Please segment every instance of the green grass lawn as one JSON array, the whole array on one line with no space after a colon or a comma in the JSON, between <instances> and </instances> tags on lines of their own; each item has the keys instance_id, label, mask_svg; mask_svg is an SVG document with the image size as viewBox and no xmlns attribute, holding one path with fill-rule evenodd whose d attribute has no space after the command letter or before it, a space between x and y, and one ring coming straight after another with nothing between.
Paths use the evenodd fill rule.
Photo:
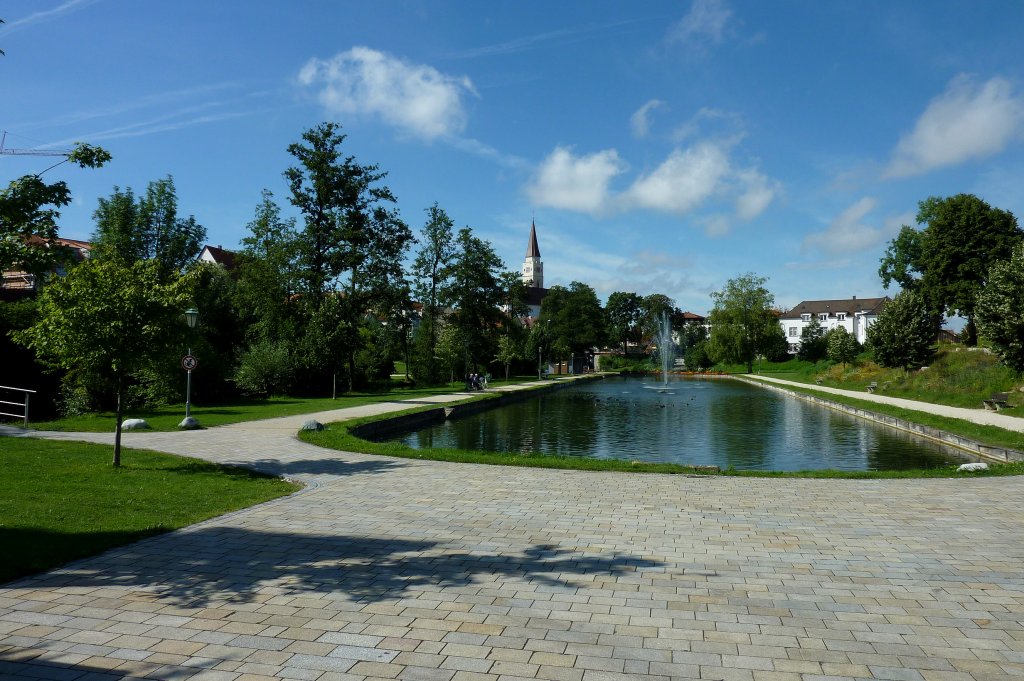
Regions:
<instances>
[{"instance_id":1,"label":"green grass lawn","mask_svg":"<svg viewBox=\"0 0 1024 681\"><path fill-rule=\"evenodd\" d=\"M205 427L285 416L305 414L382 402L410 399L464 390L465 384L458 382L440 386L424 388L394 388L373 392L356 392L340 394L337 399L278 397L260 400L242 400L228 404L214 405L192 404L192 414ZM50 421L30 423L33 429L72 432L113 432L115 425L114 412L98 412L77 416L72 416ZM126 412L125 418L144 418L156 431L174 431L184 416L184 405L170 405L151 409ZM492 380L491 386L536 381L536 376L519 376L506 380Z\"/></svg>"},{"instance_id":2,"label":"green grass lawn","mask_svg":"<svg viewBox=\"0 0 1024 681\"><path fill-rule=\"evenodd\" d=\"M108 549L295 492L299 485L242 469L221 467L207 462L144 450L124 450L121 468L110 467L110 446L6 437L0 438L2 472L0 483L0 583L99 553Z\"/></svg>"}]
</instances>

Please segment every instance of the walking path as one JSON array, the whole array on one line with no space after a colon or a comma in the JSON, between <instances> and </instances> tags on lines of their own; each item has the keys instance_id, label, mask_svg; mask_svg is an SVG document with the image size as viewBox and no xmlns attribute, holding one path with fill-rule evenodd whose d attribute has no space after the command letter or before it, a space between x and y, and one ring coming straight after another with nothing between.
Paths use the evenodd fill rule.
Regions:
<instances>
[{"instance_id":1,"label":"walking path","mask_svg":"<svg viewBox=\"0 0 1024 681\"><path fill-rule=\"evenodd\" d=\"M636 475L516 468L396 459L323 450L295 439L298 417L180 433L126 433L125 444L246 465L297 478L309 485L299 493L122 548L0 588L0 677L16 679L188 679L208 681L408 679L412 681L602 681L698 679L757 681L833 681L862 678L924 681L1005 679L1024 675L1024 478L1010 477L945 480L822 480ZM110 441L110 435L51 433L46 437ZM400 407L390 404L346 410L344 416Z\"/></svg>"},{"instance_id":2,"label":"walking path","mask_svg":"<svg viewBox=\"0 0 1024 681\"><path fill-rule=\"evenodd\" d=\"M971 409L937 404L901 398L890 397L878 394L820 386L764 376L750 375L745 378L776 384L809 388L820 392L851 397L870 402L892 405L911 410L970 421L977 424L988 425L1019 432L1024 432L1024 418L982 409Z\"/></svg>"}]
</instances>

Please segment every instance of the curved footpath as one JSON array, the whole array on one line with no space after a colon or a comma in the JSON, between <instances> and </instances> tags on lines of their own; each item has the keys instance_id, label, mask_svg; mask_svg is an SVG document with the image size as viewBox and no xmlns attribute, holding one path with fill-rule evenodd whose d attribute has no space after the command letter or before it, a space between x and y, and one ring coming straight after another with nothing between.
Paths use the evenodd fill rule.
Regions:
<instances>
[{"instance_id":1,"label":"curved footpath","mask_svg":"<svg viewBox=\"0 0 1024 681\"><path fill-rule=\"evenodd\" d=\"M0 588L0 677L41 679L352 680L374 678L453 681L601 681L699 679L758 681L832 681L863 678L925 681L1003 679L1024 675L1024 477L941 480L812 480L591 473L405 460L324 450L296 440L297 416L185 433L126 433L125 444L243 465L297 478L309 486L293 495L144 541ZM392 403L314 416L325 421L409 405ZM46 437L110 442L107 434L37 433Z\"/></svg>"}]
</instances>

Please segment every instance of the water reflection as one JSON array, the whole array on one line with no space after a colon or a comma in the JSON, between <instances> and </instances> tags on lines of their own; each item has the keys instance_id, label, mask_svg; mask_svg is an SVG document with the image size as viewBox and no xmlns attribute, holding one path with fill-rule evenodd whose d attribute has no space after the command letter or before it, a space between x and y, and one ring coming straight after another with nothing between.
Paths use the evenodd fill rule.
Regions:
<instances>
[{"instance_id":1,"label":"water reflection","mask_svg":"<svg viewBox=\"0 0 1024 681\"><path fill-rule=\"evenodd\" d=\"M414 447L453 447L501 452L535 452L599 458L613 458L764 470L795 470L832 468L844 470L927 468L953 463L961 457L955 451L926 440L748 384L733 380L672 378L669 392L659 391L660 381L636 379L610 379L588 382L396 438Z\"/></svg>"}]
</instances>

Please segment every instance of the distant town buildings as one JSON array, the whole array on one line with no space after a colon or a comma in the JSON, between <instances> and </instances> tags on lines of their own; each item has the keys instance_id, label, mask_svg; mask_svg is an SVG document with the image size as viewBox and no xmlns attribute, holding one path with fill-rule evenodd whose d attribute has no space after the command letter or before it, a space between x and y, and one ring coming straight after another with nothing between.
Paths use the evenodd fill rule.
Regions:
<instances>
[{"instance_id":1,"label":"distant town buildings","mask_svg":"<svg viewBox=\"0 0 1024 681\"><path fill-rule=\"evenodd\" d=\"M525 304L529 307L528 324L540 316L541 304L549 289L543 287L543 265L536 234L535 221L532 221L526 256L522 268L522 281L526 286Z\"/></svg>"},{"instance_id":2,"label":"distant town buildings","mask_svg":"<svg viewBox=\"0 0 1024 681\"><path fill-rule=\"evenodd\" d=\"M803 329L811 323L812 319L817 319L825 333L841 325L862 344L867 341L867 328L876 321L881 310L890 299L889 297L859 299L855 296L849 299L831 300L804 300L791 309L781 314L779 320L788 342L790 353L796 353L799 348Z\"/></svg>"}]
</instances>

